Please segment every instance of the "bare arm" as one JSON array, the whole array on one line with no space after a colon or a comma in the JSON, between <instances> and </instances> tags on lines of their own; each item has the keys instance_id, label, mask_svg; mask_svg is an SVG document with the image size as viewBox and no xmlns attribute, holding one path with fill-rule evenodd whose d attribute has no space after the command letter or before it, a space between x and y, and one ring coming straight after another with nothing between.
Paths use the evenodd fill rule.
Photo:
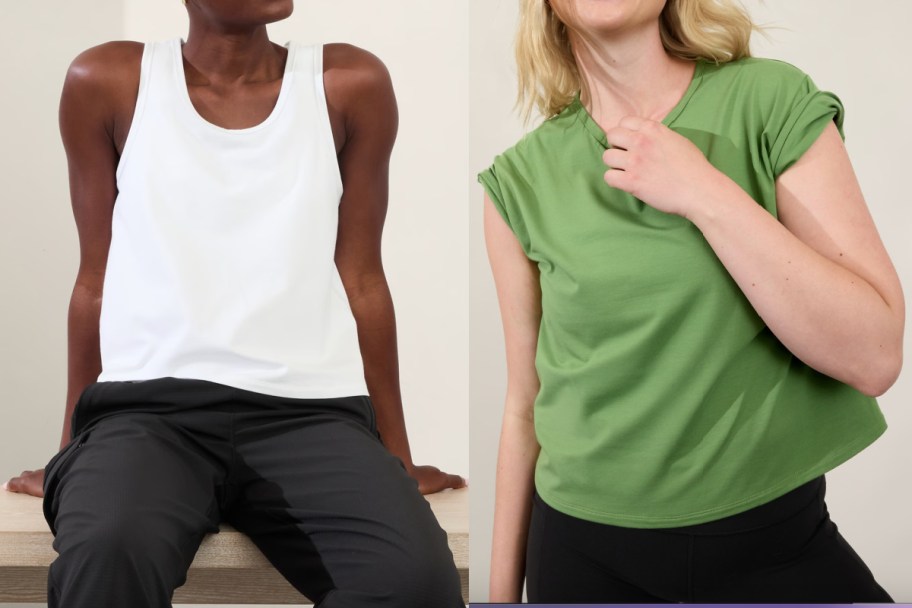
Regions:
<instances>
[{"instance_id":1,"label":"bare arm","mask_svg":"<svg viewBox=\"0 0 912 608\"><path fill-rule=\"evenodd\" d=\"M461 477L444 473L431 466L417 466L413 463L403 414L399 378L395 315L392 300L382 264L381 239L388 204L389 162L398 127L397 105L389 75L384 65L373 55L349 45L330 45L326 47L324 78L344 188L339 210L339 224L335 260L355 318L368 389L377 414L377 425L384 445L403 462L410 474L418 480L421 491L426 494L466 484Z\"/></svg>"},{"instance_id":2,"label":"bare arm","mask_svg":"<svg viewBox=\"0 0 912 608\"><path fill-rule=\"evenodd\" d=\"M534 487L533 472L539 449L533 425L533 404L539 389L539 381L535 367L535 356L541 317L541 299L538 270L525 255L516 238L489 200L486 196L484 215L486 243L497 291L504 332L508 373L507 388L497 466L495 510L489 602L519 602L522 594L526 539L529 525Z\"/></svg>"},{"instance_id":3,"label":"bare arm","mask_svg":"<svg viewBox=\"0 0 912 608\"><path fill-rule=\"evenodd\" d=\"M98 327L105 267L111 235L111 217L117 192L115 173L122 141L130 124L123 122L123 116L132 114L136 93L142 44L118 42L101 45L83 52L70 64L62 91L59 110L59 125L68 163L71 203L79 238L80 262L68 310L68 385L60 445L61 450L70 440L72 412L78 399L86 386L96 380L101 370ZM43 496L43 469L24 472L8 482L8 490Z\"/></svg>"},{"instance_id":4,"label":"bare arm","mask_svg":"<svg viewBox=\"0 0 912 608\"><path fill-rule=\"evenodd\" d=\"M142 44L128 42L114 42L89 49L74 60L67 74L61 98L59 117L61 134L68 162L71 202L80 244L80 263L69 309L68 324L68 381L67 404L61 447L69 441L71 411L85 387L96 380L101 370L99 343L99 319L106 262L111 239L111 220L117 192L115 174L123 142L128 130L137 92Z\"/></svg>"},{"instance_id":5,"label":"bare arm","mask_svg":"<svg viewBox=\"0 0 912 608\"><path fill-rule=\"evenodd\" d=\"M869 395L881 395L895 382L901 367L904 318L903 296L899 280L872 221L846 152L835 126L831 123L809 150L777 180L778 222L743 193L733 192L724 205L710 205L697 211L692 218L748 299L780 341L803 362L823 373L840 380Z\"/></svg>"},{"instance_id":6,"label":"bare arm","mask_svg":"<svg viewBox=\"0 0 912 608\"><path fill-rule=\"evenodd\" d=\"M777 205L780 222L761 207L733 181L712 166L692 143L659 123L629 116L607 134L613 148L603 154L609 168L605 180L662 211L679 214L693 221L764 322L793 354L811 367L871 395L883 394L895 381L901 368L904 306L900 282L873 223L836 127L830 124L803 156L777 179Z\"/></svg>"}]
</instances>

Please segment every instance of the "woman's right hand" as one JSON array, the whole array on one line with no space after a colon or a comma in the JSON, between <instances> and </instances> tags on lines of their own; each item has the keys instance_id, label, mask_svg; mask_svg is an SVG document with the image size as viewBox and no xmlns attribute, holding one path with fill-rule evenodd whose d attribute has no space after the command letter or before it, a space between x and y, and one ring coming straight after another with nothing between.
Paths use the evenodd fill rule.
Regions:
<instances>
[{"instance_id":1,"label":"woman's right hand","mask_svg":"<svg viewBox=\"0 0 912 608\"><path fill-rule=\"evenodd\" d=\"M8 491L28 494L40 498L44 496L43 488L44 476L44 468L36 470L28 470L24 471L18 476L12 478L1 487Z\"/></svg>"}]
</instances>

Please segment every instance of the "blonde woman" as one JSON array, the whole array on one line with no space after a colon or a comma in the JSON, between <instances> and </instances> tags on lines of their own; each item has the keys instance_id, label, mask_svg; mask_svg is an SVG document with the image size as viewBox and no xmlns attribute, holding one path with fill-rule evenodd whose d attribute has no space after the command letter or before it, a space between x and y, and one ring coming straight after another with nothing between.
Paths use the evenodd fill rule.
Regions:
<instances>
[{"instance_id":1,"label":"blonde woman","mask_svg":"<svg viewBox=\"0 0 912 608\"><path fill-rule=\"evenodd\" d=\"M525 575L530 602L892 602L827 515L824 474L873 443L887 427L875 398L893 385L902 364L903 296L896 273L875 229L842 142L843 107L836 95L818 90L808 76L787 63L749 57L750 17L731 0L522 0L517 51L522 102L547 119L484 171L486 239L503 318L509 378L499 456L490 600L519 601Z\"/></svg>"}]
</instances>

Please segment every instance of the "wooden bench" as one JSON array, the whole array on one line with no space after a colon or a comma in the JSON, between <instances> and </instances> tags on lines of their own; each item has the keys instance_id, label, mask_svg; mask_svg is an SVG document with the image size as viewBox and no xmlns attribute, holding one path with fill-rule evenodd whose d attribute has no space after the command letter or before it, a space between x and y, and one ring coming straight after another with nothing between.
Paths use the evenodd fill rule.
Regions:
<instances>
[{"instance_id":1,"label":"wooden bench","mask_svg":"<svg viewBox=\"0 0 912 608\"><path fill-rule=\"evenodd\" d=\"M176 590L173 600L175 604L307 604L306 600L274 569L255 545L245 536L227 525L222 525L218 534L206 535L189 570L186 584ZM45 603L48 568L57 555L52 546L53 537L43 516L41 498L0 490L0 602ZM441 525L448 533L449 542L462 582L463 599L468 599L468 489L447 491L427 497Z\"/></svg>"}]
</instances>

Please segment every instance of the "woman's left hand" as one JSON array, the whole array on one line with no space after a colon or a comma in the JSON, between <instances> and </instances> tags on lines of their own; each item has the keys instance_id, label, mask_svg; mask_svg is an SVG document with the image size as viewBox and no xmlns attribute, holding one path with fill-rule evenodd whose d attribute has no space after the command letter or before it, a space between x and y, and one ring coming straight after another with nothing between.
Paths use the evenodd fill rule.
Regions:
<instances>
[{"instance_id":1,"label":"woman's left hand","mask_svg":"<svg viewBox=\"0 0 912 608\"><path fill-rule=\"evenodd\" d=\"M664 212L689 217L696 206L707 202L713 194L722 189L723 180L732 181L710 164L703 154L691 141L659 122L638 117L629 116L622 119L618 126L605 132L611 147L605 151L602 158L608 168L604 176L605 181L611 186L629 193L654 208Z\"/></svg>"},{"instance_id":2,"label":"woman's left hand","mask_svg":"<svg viewBox=\"0 0 912 608\"><path fill-rule=\"evenodd\" d=\"M409 474L418 481L419 489L422 494L429 494L436 493L449 488L456 489L466 487L467 484L464 478L458 475L445 473L436 467L427 465L415 465L417 466L407 467Z\"/></svg>"}]
</instances>

